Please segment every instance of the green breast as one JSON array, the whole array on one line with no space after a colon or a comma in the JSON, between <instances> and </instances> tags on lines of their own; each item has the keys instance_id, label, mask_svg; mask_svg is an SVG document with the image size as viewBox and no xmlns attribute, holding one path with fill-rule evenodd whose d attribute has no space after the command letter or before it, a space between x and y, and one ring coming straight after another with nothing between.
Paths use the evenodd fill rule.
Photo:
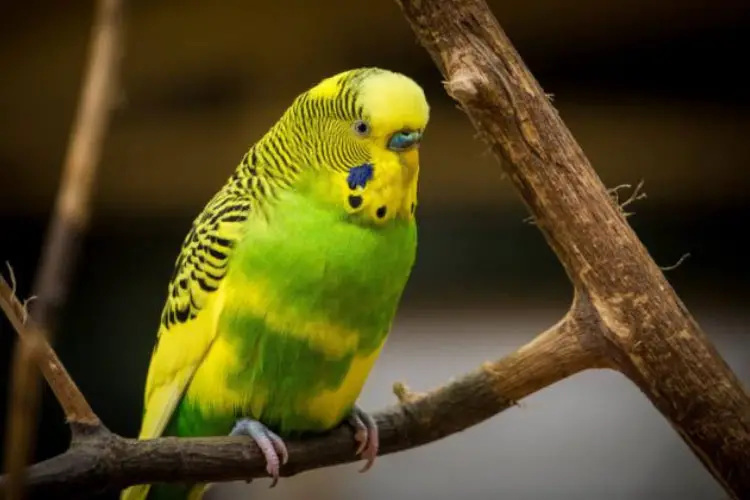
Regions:
<instances>
[{"instance_id":1,"label":"green breast","mask_svg":"<svg viewBox=\"0 0 750 500\"><path fill-rule=\"evenodd\" d=\"M416 223L412 220L397 219L381 227L351 220L347 215L290 192L275 208L267 220L259 218L252 221L245 239L236 250L236 265L232 265L232 273L242 274L242 280L270 283L284 306L294 309L295 316L308 313L310 317L322 317L341 326L359 330L362 335L362 348L377 346L389 328L415 259L416 245Z\"/></svg>"},{"instance_id":2,"label":"green breast","mask_svg":"<svg viewBox=\"0 0 750 500\"><path fill-rule=\"evenodd\" d=\"M232 417L239 413L258 419L283 433L326 429L338 423L354 404L371 366L360 361L380 347L388 333L415 258L416 244L416 225L413 220L394 220L382 226L362 224L305 197L290 193L265 217L255 217L248 222L247 235L235 248L226 281L228 297L221 314L220 335L231 345L232 357L217 361L226 367L221 394L234 394L239 407ZM199 406L212 407L212 401L201 401Z\"/></svg>"}]
</instances>

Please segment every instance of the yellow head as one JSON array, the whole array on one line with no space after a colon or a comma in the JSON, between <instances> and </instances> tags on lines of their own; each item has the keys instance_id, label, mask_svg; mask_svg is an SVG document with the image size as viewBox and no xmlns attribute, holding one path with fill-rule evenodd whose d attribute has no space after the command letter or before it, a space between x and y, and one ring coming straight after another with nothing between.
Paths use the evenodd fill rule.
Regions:
<instances>
[{"instance_id":1,"label":"yellow head","mask_svg":"<svg viewBox=\"0 0 750 500\"><path fill-rule=\"evenodd\" d=\"M422 88L411 79L401 74L377 68L364 68L344 72L326 79L308 91L299 96L283 121L298 130L300 139L299 149L307 152L305 162L318 172L318 193L329 201L344 206L349 213L380 224L398 217L412 218L416 204L419 158L418 148L429 119L429 107Z\"/></svg>"}]
</instances>

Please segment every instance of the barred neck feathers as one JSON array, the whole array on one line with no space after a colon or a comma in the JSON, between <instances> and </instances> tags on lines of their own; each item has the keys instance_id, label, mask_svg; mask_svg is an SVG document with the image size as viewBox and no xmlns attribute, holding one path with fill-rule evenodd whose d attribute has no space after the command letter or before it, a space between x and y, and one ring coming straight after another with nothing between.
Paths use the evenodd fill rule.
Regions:
<instances>
[{"instance_id":1,"label":"barred neck feathers","mask_svg":"<svg viewBox=\"0 0 750 500\"><path fill-rule=\"evenodd\" d=\"M298 152L301 146L298 142L299 137L291 134L292 128L283 118L255 144L246 152L237 168L224 189L239 190L256 202L263 202L276 197L280 189L287 189L294 185L304 164L300 159Z\"/></svg>"},{"instance_id":2,"label":"barred neck feathers","mask_svg":"<svg viewBox=\"0 0 750 500\"><path fill-rule=\"evenodd\" d=\"M303 193L351 217L353 221L381 224L397 218L411 219L415 211L419 168L418 147L429 117L429 108L422 90L414 81L403 75L376 68L363 68L344 72L324 80L299 96L274 126L244 156L229 184L247 191L253 199L263 202L277 199L283 193L293 191Z\"/></svg>"}]
</instances>

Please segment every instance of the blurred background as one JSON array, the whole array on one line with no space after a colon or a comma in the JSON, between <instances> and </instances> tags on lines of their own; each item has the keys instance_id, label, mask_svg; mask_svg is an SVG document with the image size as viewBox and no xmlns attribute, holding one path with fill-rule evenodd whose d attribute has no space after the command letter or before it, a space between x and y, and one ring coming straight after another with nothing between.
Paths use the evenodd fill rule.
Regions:
<instances>
[{"instance_id":1,"label":"blurred background","mask_svg":"<svg viewBox=\"0 0 750 500\"><path fill-rule=\"evenodd\" d=\"M129 1L120 103L109 130L96 187L93 218L57 337L58 354L110 429L129 437L137 433L147 363L174 259L193 217L232 171L242 155L300 92L330 74L356 66L375 65L401 71L423 84L434 111L422 150L419 257L391 338L360 401L369 410L394 402L389 386L400 379L418 390L426 390L485 361L510 353L557 320L570 303L571 290L556 259L534 227L522 221L528 215L501 170L441 86L441 78L393 2L348 2L337 0L259 2ZM494 12L608 186L644 181L648 198L633 205L630 222L661 266L673 265L686 252L690 258L666 276L744 382L750 384L747 246L741 240L750 212L745 194L750 186L750 122L745 71L750 11L746 0L576 1L531 0L523 2L490 1ZM359 475L354 464L302 474L269 491L266 482L217 486L208 498L327 499L456 498L466 499L727 498L670 427L634 386L613 372L583 373L541 392L489 422L425 448L382 458L369 474ZM21 296L28 295L63 161L86 58L94 2L29 0L4 5L0 25L0 261L13 263ZM69 433L56 403L47 390L39 422L37 461L66 448ZM3 317L0 329L0 429L4 430L7 377L14 334Z\"/></svg>"}]
</instances>

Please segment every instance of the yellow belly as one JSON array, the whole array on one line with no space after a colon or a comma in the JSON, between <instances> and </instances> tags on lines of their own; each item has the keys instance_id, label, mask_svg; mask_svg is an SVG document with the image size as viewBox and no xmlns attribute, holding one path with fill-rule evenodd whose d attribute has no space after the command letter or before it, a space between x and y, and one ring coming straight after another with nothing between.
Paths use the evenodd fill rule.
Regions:
<instances>
[{"instance_id":1,"label":"yellow belly","mask_svg":"<svg viewBox=\"0 0 750 500\"><path fill-rule=\"evenodd\" d=\"M240 390L228 382L227 373L233 372L241 364L236 352L223 338L218 338L193 378L187 389L186 398L199 404L205 413L217 415L236 414L237 409L253 418L259 418L266 414L289 414L296 420L302 419L311 423L309 428L296 430L324 430L336 426L346 415L358 398L370 372L382 349L382 344L372 352L354 356L346 374L336 388L323 389L312 395L306 391L295 395L293 401L281 398L276 394L271 394L275 387L267 387L263 384L250 382ZM292 371L294 361L289 359L288 364Z\"/></svg>"},{"instance_id":2,"label":"yellow belly","mask_svg":"<svg viewBox=\"0 0 750 500\"><path fill-rule=\"evenodd\" d=\"M302 406L310 419L320 422L324 427L331 428L340 422L344 414L356 402L370 372L382 349L384 342L376 349L367 355L355 356L345 377L340 386L333 390L324 390L314 397L302 402Z\"/></svg>"}]
</instances>

